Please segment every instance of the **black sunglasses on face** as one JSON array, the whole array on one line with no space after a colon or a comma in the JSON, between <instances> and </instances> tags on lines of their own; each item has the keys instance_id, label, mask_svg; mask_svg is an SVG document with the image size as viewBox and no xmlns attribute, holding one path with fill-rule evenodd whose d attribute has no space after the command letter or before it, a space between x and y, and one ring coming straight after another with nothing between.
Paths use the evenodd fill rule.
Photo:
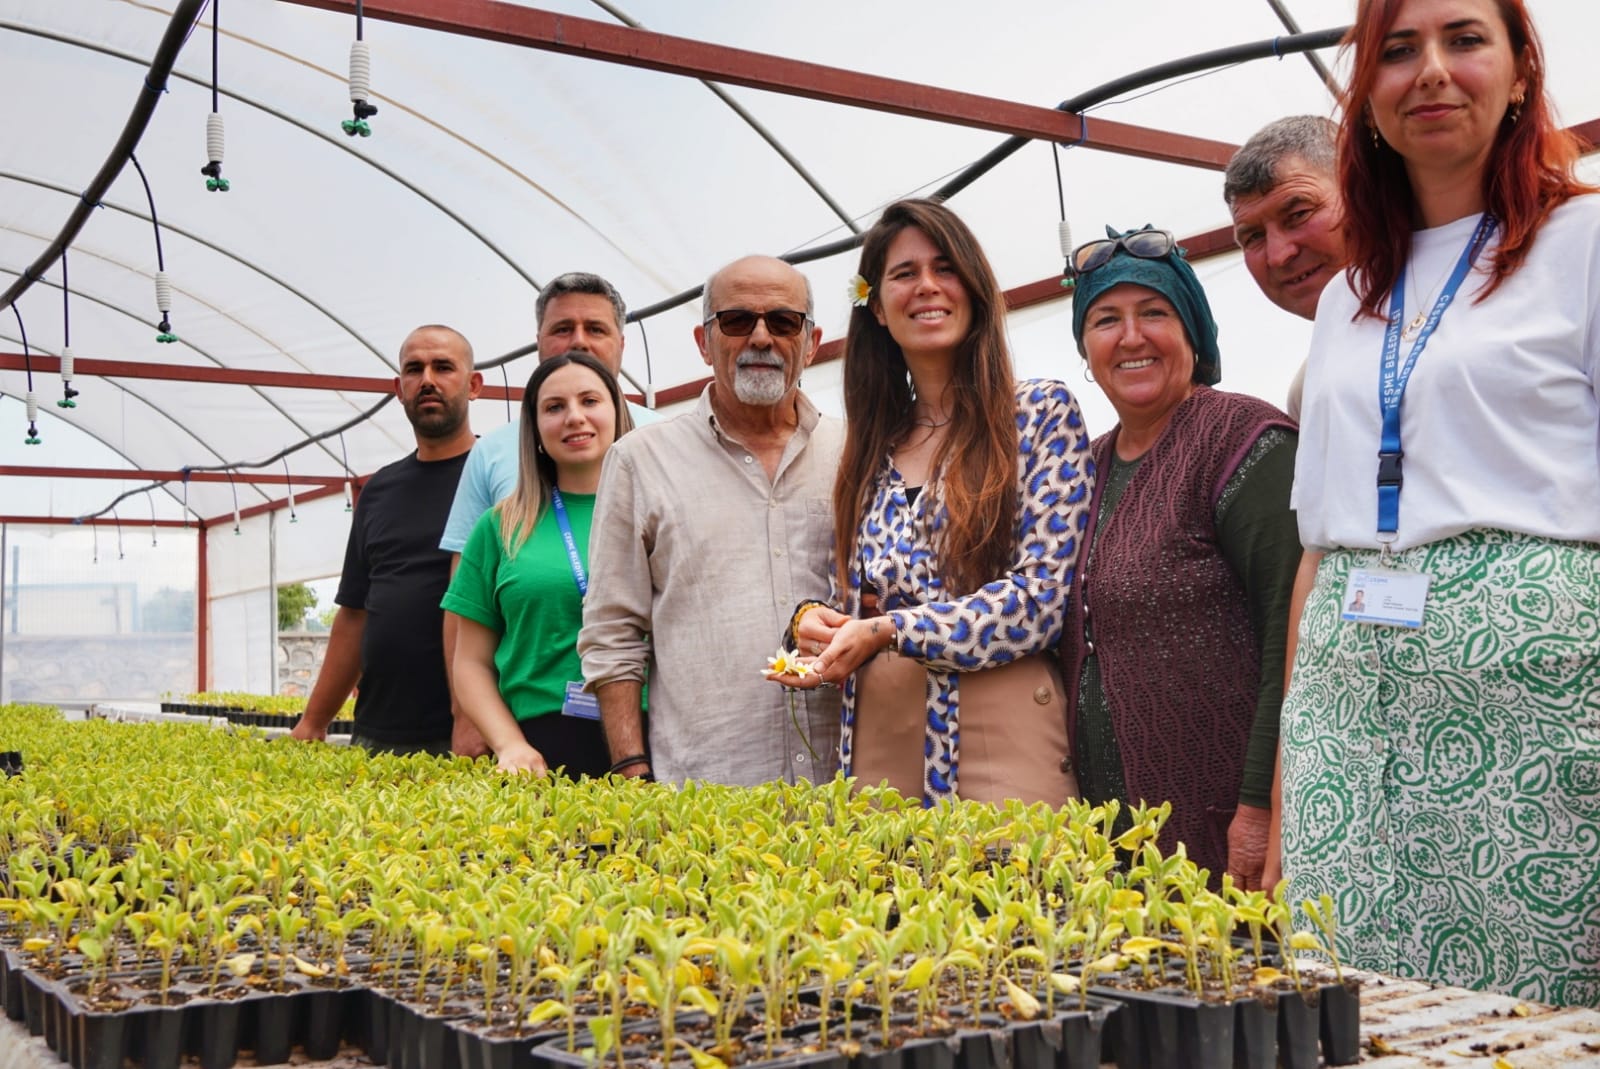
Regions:
<instances>
[{"instance_id":1,"label":"black sunglasses on face","mask_svg":"<svg viewBox=\"0 0 1600 1069\"><path fill-rule=\"evenodd\" d=\"M709 326L714 320L724 334L731 337L747 337L753 333L758 322L765 321L768 332L775 337L794 337L800 333L810 318L806 313L790 309L776 309L760 312L743 309L728 309L714 313L703 325Z\"/></svg>"},{"instance_id":2,"label":"black sunglasses on face","mask_svg":"<svg viewBox=\"0 0 1600 1069\"><path fill-rule=\"evenodd\" d=\"M1176 249L1176 241L1172 233L1162 230L1141 230L1115 238L1100 239L1082 244L1072 251L1068 264L1067 276L1076 279L1106 265L1119 250L1139 258L1155 260L1164 258Z\"/></svg>"}]
</instances>

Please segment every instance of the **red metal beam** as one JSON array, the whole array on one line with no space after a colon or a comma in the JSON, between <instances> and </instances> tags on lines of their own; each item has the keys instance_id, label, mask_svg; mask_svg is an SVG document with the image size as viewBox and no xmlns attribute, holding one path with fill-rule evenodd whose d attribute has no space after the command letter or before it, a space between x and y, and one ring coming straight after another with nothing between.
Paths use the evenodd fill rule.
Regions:
<instances>
[{"instance_id":1,"label":"red metal beam","mask_svg":"<svg viewBox=\"0 0 1600 1069\"><path fill-rule=\"evenodd\" d=\"M68 467L34 467L10 465L0 465L0 476L47 478L109 479L124 480L155 481L224 483L229 482L266 485L296 485L343 486L344 476L286 475L281 473L238 471L230 477L228 473L213 471L150 470Z\"/></svg>"},{"instance_id":2,"label":"red metal beam","mask_svg":"<svg viewBox=\"0 0 1600 1069\"><path fill-rule=\"evenodd\" d=\"M1080 116L1055 109L899 80L588 19L578 18L492 0L363 0L363 16L411 26L817 100L862 107L913 117L1146 158L1222 170L1237 145L1095 118L1086 131ZM286 0L304 6L353 15L355 0Z\"/></svg>"},{"instance_id":3,"label":"red metal beam","mask_svg":"<svg viewBox=\"0 0 1600 1069\"><path fill-rule=\"evenodd\" d=\"M1062 286L1064 275L1054 275L1004 291L1008 311L1014 311L1067 298L1073 294L1071 288ZM1186 252L1186 258L1193 263L1237 250L1230 227L1221 227L1181 239L1179 243ZM657 391L657 405L666 405L696 398L711 379L707 376L691 382ZM843 357L844 339L837 338L824 342L819 348L812 365L830 362Z\"/></svg>"},{"instance_id":4,"label":"red metal beam","mask_svg":"<svg viewBox=\"0 0 1600 1069\"><path fill-rule=\"evenodd\" d=\"M75 362L75 375L106 378L154 379L232 385L386 394L394 392L394 378L342 376L203 366L160 364L151 362L78 358ZM521 400L522 388L484 384L479 398L493 400ZM59 374L59 358L36 354L29 358L36 374ZM22 354L0 352L0 370L22 371L27 367Z\"/></svg>"},{"instance_id":5,"label":"red metal beam","mask_svg":"<svg viewBox=\"0 0 1600 1069\"><path fill-rule=\"evenodd\" d=\"M116 526L117 520L113 517L99 517L82 520L70 517L52 516L33 516L17 514L0 514L0 522L20 525L106 527ZM160 528L197 528L201 524L196 520L158 519L139 519L131 518L120 522L122 526L130 528L144 527L153 525Z\"/></svg>"},{"instance_id":6,"label":"red metal beam","mask_svg":"<svg viewBox=\"0 0 1600 1069\"><path fill-rule=\"evenodd\" d=\"M283 498L243 508L239 512L240 520L246 519L269 512L287 507L288 499ZM342 495L342 484L337 486L326 486L295 496L295 503L299 505L331 496ZM211 528L232 527L233 513L231 509L204 521L204 526ZM353 494L357 491L353 485Z\"/></svg>"}]
</instances>

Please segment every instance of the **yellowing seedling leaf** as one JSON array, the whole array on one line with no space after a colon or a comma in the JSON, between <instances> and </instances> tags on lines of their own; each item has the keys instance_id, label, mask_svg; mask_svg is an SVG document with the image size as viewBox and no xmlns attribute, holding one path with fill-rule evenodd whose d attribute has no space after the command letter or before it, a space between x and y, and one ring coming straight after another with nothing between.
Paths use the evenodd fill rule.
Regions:
<instances>
[{"instance_id":1,"label":"yellowing seedling leaf","mask_svg":"<svg viewBox=\"0 0 1600 1069\"><path fill-rule=\"evenodd\" d=\"M530 1012L526 1022L530 1026L536 1026L570 1015L570 1009L556 999L546 999L537 1004Z\"/></svg>"},{"instance_id":2,"label":"yellowing seedling leaf","mask_svg":"<svg viewBox=\"0 0 1600 1069\"><path fill-rule=\"evenodd\" d=\"M1031 1020L1039 1016L1041 1005L1038 999L1008 978L1004 978L1004 982L1008 999L1017 1012L1018 1017L1023 1020Z\"/></svg>"},{"instance_id":3,"label":"yellowing seedling leaf","mask_svg":"<svg viewBox=\"0 0 1600 1069\"><path fill-rule=\"evenodd\" d=\"M299 973L313 978L322 977L328 975L328 970L294 955L292 961L295 968Z\"/></svg>"}]
</instances>

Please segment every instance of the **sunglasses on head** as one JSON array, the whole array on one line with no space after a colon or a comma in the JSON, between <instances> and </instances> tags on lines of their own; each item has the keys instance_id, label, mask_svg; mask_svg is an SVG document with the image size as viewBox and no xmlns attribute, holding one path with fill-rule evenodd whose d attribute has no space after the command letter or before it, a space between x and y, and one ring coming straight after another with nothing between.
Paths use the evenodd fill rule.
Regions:
<instances>
[{"instance_id":1,"label":"sunglasses on head","mask_svg":"<svg viewBox=\"0 0 1600 1069\"><path fill-rule=\"evenodd\" d=\"M763 312L757 312L745 309L727 309L713 314L704 324L709 326L714 320L722 332L729 337L747 337L753 333L758 322L765 321L768 332L775 337L793 337L800 334L809 318L806 313L790 309L774 309Z\"/></svg>"},{"instance_id":2,"label":"sunglasses on head","mask_svg":"<svg viewBox=\"0 0 1600 1069\"><path fill-rule=\"evenodd\" d=\"M1087 242L1074 249L1069 259L1067 273L1070 278L1078 278L1106 265L1119 250L1138 258L1155 260L1165 258L1177 247L1175 238L1170 232L1162 230L1140 230L1115 238L1108 238Z\"/></svg>"}]
</instances>

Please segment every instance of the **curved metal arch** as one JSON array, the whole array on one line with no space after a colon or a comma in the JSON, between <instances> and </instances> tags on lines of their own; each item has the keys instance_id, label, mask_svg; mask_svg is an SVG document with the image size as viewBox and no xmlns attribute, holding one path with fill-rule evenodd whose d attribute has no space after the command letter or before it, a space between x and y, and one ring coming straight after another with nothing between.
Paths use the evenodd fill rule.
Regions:
<instances>
[{"instance_id":1,"label":"curved metal arch","mask_svg":"<svg viewBox=\"0 0 1600 1069\"><path fill-rule=\"evenodd\" d=\"M861 233L855 220L832 196L788 148L725 89L717 83L700 77L699 82L742 120L782 158L840 220L851 233ZM590 0L593 4L630 28L644 29L643 24L607 0Z\"/></svg>"},{"instance_id":2,"label":"curved metal arch","mask_svg":"<svg viewBox=\"0 0 1600 1069\"><path fill-rule=\"evenodd\" d=\"M196 306L235 326L239 330L258 339L266 346L308 373L313 370L255 327L235 317L216 305L195 295L193 291L174 286L174 292L183 294ZM146 275L143 269L136 265L125 262L97 250L86 248L81 242L72 247L77 256L100 262L133 274ZM5 232L49 243L50 238L15 226L4 228ZM74 287L73 293L80 292Z\"/></svg>"},{"instance_id":3,"label":"curved metal arch","mask_svg":"<svg viewBox=\"0 0 1600 1069\"><path fill-rule=\"evenodd\" d=\"M178 234L266 278L320 313L373 354L389 369L397 373L397 365L386 357L382 351L341 319L329 309L274 273L187 228L165 221L161 226L164 232ZM50 181L0 169L0 180L9 180L74 197L80 196L78 192ZM99 207L119 212L146 223L152 222L148 213L102 200Z\"/></svg>"},{"instance_id":4,"label":"curved metal arch","mask_svg":"<svg viewBox=\"0 0 1600 1069\"><path fill-rule=\"evenodd\" d=\"M301 424L279 403L256 386L247 387L287 421L307 439L302 445L317 444L343 470L338 456L325 444L317 440L313 432ZM148 326L144 319L114 303L74 287L73 292L75 297L100 305L116 313ZM219 367L227 366L208 351L190 342L180 342L187 348ZM59 290L61 285L49 279L38 279L39 284ZM14 274L18 272L6 265L0 265L0 269ZM169 419L173 418L168 413L162 412ZM227 463L226 459L217 454L220 459Z\"/></svg>"},{"instance_id":5,"label":"curved metal arch","mask_svg":"<svg viewBox=\"0 0 1600 1069\"><path fill-rule=\"evenodd\" d=\"M142 467L143 462L128 454L104 436L82 424L69 422L52 414L52 418L97 442L126 461L136 469ZM181 496L172 490L168 484L163 483L161 489L169 496L186 512L197 520L203 519L198 512L184 503ZM158 412L156 406L152 405L144 398L133 391L124 391ZM0 333L0 337L14 343L18 340L8 334ZM193 433L189 434L204 448L210 448ZM23 403L13 395L1 395L10 397Z\"/></svg>"},{"instance_id":6,"label":"curved metal arch","mask_svg":"<svg viewBox=\"0 0 1600 1069\"><path fill-rule=\"evenodd\" d=\"M356 152L352 147L304 121L241 93L218 86L218 94L258 110L324 141L365 165L373 168L433 206L480 242L537 291L543 288L533 277L483 233L430 193L380 162ZM0 19L0 27L73 47L95 52L130 63L145 64L143 58L100 44L78 40L51 31ZM170 77L201 86L209 91L211 87L207 80L173 69ZM398 103L396 107L409 111L433 125L439 125Z\"/></svg>"}]
</instances>

